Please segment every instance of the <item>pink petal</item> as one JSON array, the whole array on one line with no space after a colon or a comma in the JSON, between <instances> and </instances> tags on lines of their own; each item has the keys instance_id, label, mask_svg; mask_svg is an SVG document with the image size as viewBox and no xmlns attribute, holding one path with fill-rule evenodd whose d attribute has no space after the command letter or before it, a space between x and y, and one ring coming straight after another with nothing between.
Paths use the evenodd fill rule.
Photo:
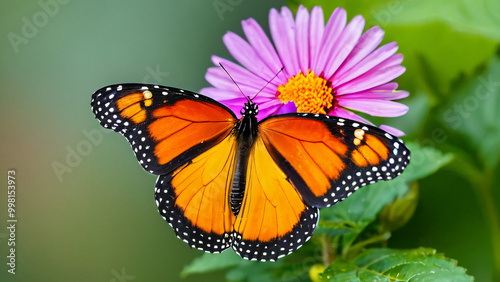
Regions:
<instances>
[{"instance_id":1,"label":"pink petal","mask_svg":"<svg viewBox=\"0 0 500 282\"><path fill-rule=\"evenodd\" d=\"M372 90L396 90L398 87L398 83L394 82L390 82L385 84L379 85L373 88L370 89Z\"/></svg>"},{"instance_id":2,"label":"pink petal","mask_svg":"<svg viewBox=\"0 0 500 282\"><path fill-rule=\"evenodd\" d=\"M397 54L390 57L370 70L353 80L345 83L341 86L337 88L337 93L341 95L348 93L353 93L372 88L376 87L382 84L386 83L404 73L405 68L399 65L403 59L403 54Z\"/></svg>"},{"instance_id":3,"label":"pink petal","mask_svg":"<svg viewBox=\"0 0 500 282\"><path fill-rule=\"evenodd\" d=\"M402 63L403 59L404 58L402 54L396 54L391 56L387 59L373 68L371 71L374 72L378 71L378 70L393 66L399 65Z\"/></svg>"},{"instance_id":4,"label":"pink petal","mask_svg":"<svg viewBox=\"0 0 500 282\"><path fill-rule=\"evenodd\" d=\"M373 116L391 117L395 117L403 115L408 111L408 106L403 104L391 101L386 100L368 99L338 99L337 101L340 106L369 114Z\"/></svg>"},{"instance_id":5,"label":"pink petal","mask_svg":"<svg viewBox=\"0 0 500 282\"><path fill-rule=\"evenodd\" d=\"M340 65L347 57L354 48L362 33L365 23L364 18L361 15L355 16L342 32L336 42L331 54L331 58L327 64L324 71L325 71L324 77L330 78L337 70Z\"/></svg>"},{"instance_id":6,"label":"pink petal","mask_svg":"<svg viewBox=\"0 0 500 282\"><path fill-rule=\"evenodd\" d=\"M240 93L242 92L210 87L205 88L201 89L199 93L206 96L210 97L218 101L220 100L229 101L236 99L242 108L245 100L246 102L246 97ZM274 95L273 97L263 95L262 96L260 92L258 96L252 97L254 102L259 104L265 102L269 101L270 99L274 99Z\"/></svg>"},{"instance_id":7,"label":"pink petal","mask_svg":"<svg viewBox=\"0 0 500 282\"><path fill-rule=\"evenodd\" d=\"M238 88L236 86L225 71L219 66L219 61L223 65L239 86L246 95L255 95L260 89L266 85L267 81L259 77L240 66L232 62L216 56L212 56L212 60L216 66L208 69L205 78L214 86L224 89L228 89L239 92ZM276 78L269 84L266 87L262 92L264 93L268 93L274 96L278 86L281 82Z\"/></svg>"},{"instance_id":8,"label":"pink petal","mask_svg":"<svg viewBox=\"0 0 500 282\"><path fill-rule=\"evenodd\" d=\"M390 126L384 125L380 125L380 127L379 128L397 137L401 137L405 135L406 134L402 131Z\"/></svg>"},{"instance_id":9,"label":"pink petal","mask_svg":"<svg viewBox=\"0 0 500 282\"><path fill-rule=\"evenodd\" d=\"M271 34L280 58L285 68L284 71L288 77L292 76L299 72L298 61L295 43L295 27L293 23L288 20L289 16L287 15L292 13L288 8L284 7L282 9L282 14L281 16L275 8L270 11L269 21Z\"/></svg>"},{"instance_id":10,"label":"pink petal","mask_svg":"<svg viewBox=\"0 0 500 282\"><path fill-rule=\"evenodd\" d=\"M349 93L342 95L336 95L337 99L375 99L392 100L396 100L405 98L409 96L409 92L407 91L400 90L396 91L392 90L378 90L370 89L364 91L353 93Z\"/></svg>"},{"instance_id":11,"label":"pink petal","mask_svg":"<svg viewBox=\"0 0 500 282\"><path fill-rule=\"evenodd\" d=\"M380 43L384 35L384 31L380 27L376 26L370 29L362 35L355 47L334 75L333 80L337 77L341 76L347 71L348 71L377 47Z\"/></svg>"},{"instance_id":12,"label":"pink petal","mask_svg":"<svg viewBox=\"0 0 500 282\"><path fill-rule=\"evenodd\" d=\"M328 115L334 116L341 117L357 121L365 124L372 125L374 125L372 123L358 115L350 111L339 107L335 107L335 109L329 112Z\"/></svg>"},{"instance_id":13,"label":"pink petal","mask_svg":"<svg viewBox=\"0 0 500 282\"><path fill-rule=\"evenodd\" d=\"M228 99L220 99L226 103L234 105L239 105L240 109L244 108L244 104L248 101L247 100L244 96L242 96L240 92L240 96L234 96ZM258 96L251 100L260 106L261 105L265 104L271 101L274 104L279 103L279 101L275 101L274 99L270 99L262 96Z\"/></svg>"},{"instance_id":14,"label":"pink petal","mask_svg":"<svg viewBox=\"0 0 500 282\"><path fill-rule=\"evenodd\" d=\"M322 71L324 71L327 62L336 43L337 38L340 35L346 24L346 11L342 8L336 8L332 14L325 28L322 41L320 50L318 56L317 61L312 62L312 70L317 72L317 75L320 75Z\"/></svg>"},{"instance_id":15,"label":"pink petal","mask_svg":"<svg viewBox=\"0 0 500 282\"><path fill-rule=\"evenodd\" d=\"M399 65L395 65L387 67L380 69L376 69L375 71L371 71L347 83L337 88L337 93L342 94L358 92L364 90L369 89L378 85L386 83L390 81L404 73L406 68Z\"/></svg>"},{"instance_id":16,"label":"pink petal","mask_svg":"<svg viewBox=\"0 0 500 282\"><path fill-rule=\"evenodd\" d=\"M259 108L259 112L257 116L258 120L262 119L270 115L274 115L279 109L283 104L279 100L273 99L260 99L259 102L257 98L253 101L258 104ZM244 105L247 101L243 96L239 97L235 97L231 99L225 100L220 100L218 101L227 107L234 112L237 118L241 118L241 110L243 109Z\"/></svg>"},{"instance_id":17,"label":"pink petal","mask_svg":"<svg viewBox=\"0 0 500 282\"><path fill-rule=\"evenodd\" d=\"M212 67L207 70L207 71L205 75L205 79L212 85L217 88L221 89L230 90L235 92L239 91L235 84L228 78L224 77L224 76L220 71L220 67ZM241 87L245 88L245 86L241 84L240 88ZM256 89L252 89L253 92Z\"/></svg>"},{"instance_id":18,"label":"pink petal","mask_svg":"<svg viewBox=\"0 0 500 282\"><path fill-rule=\"evenodd\" d=\"M309 40L308 42L309 36L309 14L307 9L301 5L300 5L297 12L296 21L297 34L296 35L296 43L298 54L299 66L303 73L306 74L309 68Z\"/></svg>"},{"instance_id":19,"label":"pink petal","mask_svg":"<svg viewBox=\"0 0 500 282\"><path fill-rule=\"evenodd\" d=\"M232 32L228 32L223 36L223 40L228 50L233 57L245 67L256 75L263 78L268 77L272 77L275 75L260 58L250 44L249 44L243 39L239 36Z\"/></svg>"},{"instance_id":20,"label":"pink petal","mask_svg":"<svg viewBox=\"0 0 500 282\"><path fill-rule=\"evenodd\" d=\"M230 80L225 72L219 68L213 67L209 68L204 78L215 87L221 89L230 90L238 94L240 91L234 82ZM244 94L248 96L251 96L257 93L260 90L252 85L249 85L242 83L237 82L239 87ZM263 93L268 93L270 92L267 87ZM267 86L269 87L273 87L276 89L274 86ZM262 83L265 84L264 80Z\"/></svg>"},{"instance_id":21,"label":"pink petal","mask_svg":"<svg viewBox=\"0 0 500 282\"><path fill-rule=\"evenodd\" d=\"M283 104L277 100L270 100L267 102L259 104L259 112L256 118L260 121L262 119L272 115L275 115Z\"/></svg>"},{"instance_id":22,"label":"pink petal","mask_svg":"<svg viewBox=\"0 0 500 282\"><path fill-rule=\"evenodd\" d=\"M238 91L234 91L225 89L211 87L207 87L200 90L200 94L207 96L219 101L222 100L229 100L243 95Z\"/></svg>"},{"instance_id":23,"label":"pink petal","mask_svg":"<svg viewBox=\"0 0 500 282\"><path fill-rule=\"evenodd\" d=\"M292 113L296 113L297 111L297 107L296 107L294 102L289 102L287 103L282 105L278 111L277 114L283 114Z\"/></svg>"},{"instance_id":24,"label":"pink petal","mask_svg":"<svg viewBox=\"0 0 500 282\"><path fill-rule=\"evenodd\" d=\"M397 43L395 42L391 42L379 48L367 56L352 68L351 71L346 72L343 76L341 76L336 79L332 80L332 84L339 85L347 82L369 71L376 66L387 59L391 56L394 55L398 48Z\"/></svg>"},{"instance_id":25,"label":"pink petal","mask_svg":"<svg viewBox=\"0 0 500 282\"><path fill-rule=\"evenodd\" d=\"M242 106L246 101L247 100L243 97L239 98L235 98L230 100L218 100L218 101L227 107L239 118L241 117L241 113L240 112L243 107Z\"/></svg>"},{"instance_id":26,"label":"pink petal","mask_svg":"<svg viewBox=\"0 0 500 282\"><path fill-rule=\"evenodd\" d=\"M267 66L273 74L277 73L283 65L271 42L261 27L252 17L242 22L243 29L248 40L252 46L254 50L258 50L257 54ZM284 73L283 75L282 79L284 79Z\"/></svg>"},{"instance_id":27,"label":"pink petal","mask_svg":"<svg viewBox=\"0 0 500 282\"><path fill-rule=\"evenodd\" d=\"M313 64L313 62L317 62L320 48L325 26L324 25L324 18L322 9L320 6L316 6L311 10L310 23L310 30L309 34L310 38L309 40L310 52L310 56L309 69Z\"/></svg>"},{"instance_id":28,"label":"pink petal","mask_svg":"<svg viewBox=\"0 0 500 282\"><path fill-rule=\"evenodd\" d=\"M210 58L214 64L217 71L221 76L227 80L231 80L229 76L220 66L221 63L234 80L240 85L244 85L253 86L257 89L261 84L262 86L266 83L266 79L261 77L241 66L233 62L223 58L214 55Z\"/></svg>"}]
</instances>

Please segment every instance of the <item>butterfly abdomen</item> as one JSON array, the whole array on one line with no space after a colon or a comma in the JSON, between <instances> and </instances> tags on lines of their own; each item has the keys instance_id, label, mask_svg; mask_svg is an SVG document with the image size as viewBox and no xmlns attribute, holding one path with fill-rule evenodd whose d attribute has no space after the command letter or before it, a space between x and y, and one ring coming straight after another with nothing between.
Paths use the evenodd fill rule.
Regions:
<instances>
[{"instance_id":1,"label":"butterfly abdomen","mask_svg":"<svg viewBox=\"0 0 500 282\"><path fill-rule=\"evenodd\" d=\"M248 153L246 156L238 155L236 170L233 180L233 184L231 192L231 208L234 215L238 216L245 191L246 179L246 175L248 159Z\"/></svg>"}]
</instances>

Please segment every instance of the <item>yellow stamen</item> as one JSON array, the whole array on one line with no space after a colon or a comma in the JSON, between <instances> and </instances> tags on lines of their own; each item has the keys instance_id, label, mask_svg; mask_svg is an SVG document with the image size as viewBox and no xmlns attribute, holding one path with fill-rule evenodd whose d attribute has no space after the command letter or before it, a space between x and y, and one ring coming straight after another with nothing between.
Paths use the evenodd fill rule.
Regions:
<instances>
[{"instance_id":1,"label":"yellow stamen","mask_svg":"<svg viewBox=\"0 0 500 282\"><path fill-rule=\"evenodd\" d=\"M333 101L332 88L330 88L328 81L315 75L315 73L308 70L307 76L305 77L301 70L300 73L288 79L287 83L285 85L281 84L278 88L279 93L278 98L285 104L291 101L294 102L298 112L316 113L327 114L327 112L333 105Z\"/></svg>"}]
</instances>

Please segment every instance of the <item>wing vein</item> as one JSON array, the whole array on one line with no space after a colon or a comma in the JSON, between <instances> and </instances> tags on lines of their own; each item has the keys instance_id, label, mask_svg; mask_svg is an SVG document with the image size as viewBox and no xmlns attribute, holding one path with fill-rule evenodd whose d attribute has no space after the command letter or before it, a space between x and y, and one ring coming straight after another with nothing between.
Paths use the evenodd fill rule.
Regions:
<instances>
[{"instance_id":1,"label":"wing vein","mask_svg":"<svg viewBox=\"0 0 500 282\"><path fill-rule=\"evenodd\" d=\"M318 167L320 171L322 171L325 176L327 176L327 171L326 173L322 166L320 166L318 162L314 159L305 147L303 143L308 141L302 141L300 142L299 142L304 150L310 158L314 164ZM323 142L321 141L319 142L313 142L316 143L320 143L322 144L329 150L334 154L338 156L332 149Z\"/></svg>"}]
</instances>

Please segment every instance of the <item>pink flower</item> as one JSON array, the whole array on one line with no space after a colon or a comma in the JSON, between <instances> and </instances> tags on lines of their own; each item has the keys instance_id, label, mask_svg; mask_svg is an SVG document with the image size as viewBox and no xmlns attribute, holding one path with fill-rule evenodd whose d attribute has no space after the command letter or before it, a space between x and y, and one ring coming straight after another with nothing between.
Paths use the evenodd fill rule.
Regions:
<instances>
[{"instance_id":1,"label":"pink flower","mask_svg":"<svg viewBox=\"0 0 500 282\"><path fill-rule=\"evenodd\" d=\"M225 33L223 40L230 53L241 65L213 55L212 60L216 67L209 68L205 77L213 86L201 90L202 94L209 96L221 102L238 114L246 99L219 65L221 63L246 95L253 97L283 67L285 68L253 99L259 106L258 120L271 115L295 112L305 112L320 113L356 120L365 123L372 124L353 111L362 112L373 116L392 117L404 115L408 110L408 106L392 101L409 96L407 91L397 90L398 84L391 81L401 75L405 70L401 63L403 59L402 54L395 54L398 48L397 43L393 42L378 47L385 33L380 27L375 26L363 33L365 21L361 15L355 17L347 24L347 17L344 8L338 8L333 12L325 27L322 7L314 7L310 14L306 8L300 5L295 20L289 8L283 7L280 14L275 8L271 10L269 15L270 29L274 46L259 24L252 18L243 21L242 25L247 41L232 32ZM399 137L405 133L393 128L382 124L381 128Z\"/></svg>"}]
</instances>

